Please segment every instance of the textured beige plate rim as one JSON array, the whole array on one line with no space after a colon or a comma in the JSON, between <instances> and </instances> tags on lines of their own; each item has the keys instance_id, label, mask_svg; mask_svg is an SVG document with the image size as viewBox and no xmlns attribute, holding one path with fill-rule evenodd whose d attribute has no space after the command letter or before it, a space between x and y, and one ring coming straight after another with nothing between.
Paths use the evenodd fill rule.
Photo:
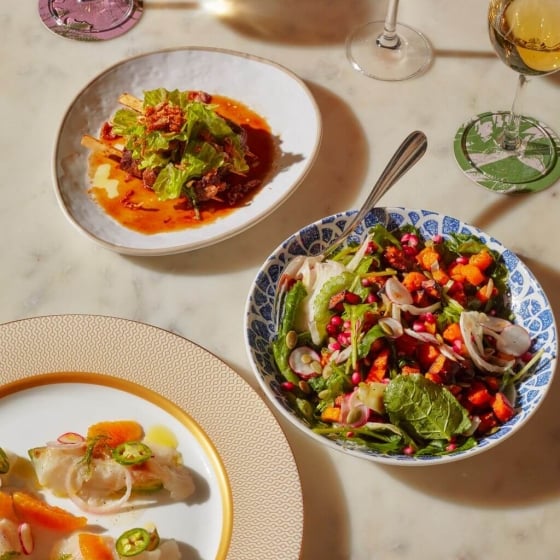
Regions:
<instances>
[{"instance_id":1,"label":"textured beige plate rim","mask_svg":"<svg viewBox=\"0 0 560 560\"><path fill-rule=\"evenodd\" d=\"M93 315L54 315L19 320L0 325L2 360L0 367L0 383L7 384L34 375L67 371L102 373L144 386L174 403L195 420L208 436L221 458L229 480L233 505L233 526L227 560L296 560L300 555L303 526L303 507L300 480L292 452L283 432L270 410L250 385L218 358L199 346L175 334L146 324L113 317ZM290 526L290 531L277 532L280 527Z\"/></svg>"}]
</instances>

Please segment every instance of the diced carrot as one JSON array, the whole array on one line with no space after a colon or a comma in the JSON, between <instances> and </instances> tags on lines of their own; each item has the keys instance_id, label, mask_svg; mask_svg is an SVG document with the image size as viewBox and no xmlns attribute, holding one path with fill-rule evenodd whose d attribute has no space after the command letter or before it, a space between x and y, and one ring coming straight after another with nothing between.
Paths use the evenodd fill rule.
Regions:
<instances>
[{"instance_id":1,"label":"diced carrot","mask_svg":"<svg viewBox=\"0 0 560 560\"><path fill-rule=\"evenodd\" d=\"M499 389L501 385L501 381L498 377L492 376L486 376L483 380L486 385L488 388L492 393L496 393Z\"/></svg>"},{"instance_id":2,"label":"diced carrot","mask_svg":"<svg viewBox=\"0 0 560 560\"><path fill-rule=\"evenodd\" d=\"M107 541L107 538L100 535L88 533L82 533L78 535L79 549L84 560L113 560L114 556L110 546Z\"/></svg>"},{"instance_id":3,"label":"diced carrot","mask_svg":"<svg viewBox=\"0 0 560 560\"><path fill-rule=\"evenodd\" d=\"M454 363L443 355L444 354L439 354L432 363L429 368L426 376L433 381L437 382L442 383L446 382L449 375L454 369Z\"/></svg>"},{"instance_id":4,"label":"diced carrot","mask_svg":"<svg viewBox=\"0 0 560 560\"><path fill-rule=\"evenodd\" d=\"M401 372L403 374L416 374L421 373L421 370L419 366L415 364L408 364L403 366L402 365Z\"/></svg>"},{"instance_id":5,"label":"diced carrot","mask_svg":"<svg viewBox=\"0 0 560 560\"><path fill-rule=\"evenodd\" d=\"M425 275L419 272L415 271L411 271L406 274L403 279L402 283L410 293L418 290L422 288L422 285L427 279Z\"/></svg>"},{"instance_id":6,"label":"diced carrot","mask_svg":"<svg viewBox=\"0 0 560 560\"><path fill-rule=\"evenodd\" d=\"M425 332L432 334L436 334L435 333L437 329L437 325L435 321L426 321L424 324Z\"/></svg>"},{"instance_id":7,"label":"diced carrot","mask_svg":"<svg viewBox=\"0 0 560 560\"><path fill-rule=\"evenodd\" d=\"M478 407L484 407L488 405L492 402L493 398L489 391L483 383L475 381L467 391L466 398L473 406Z\"/></svg>"},{"instance_id":8,"label":"diced carrot","mask_svg":"<svg viewBox=\"0 0 560 560\"><path fill-rule=\"evenodd\" d=\"M0 492L0 519L7 519L16 522L18 521L18 519L14 509L13 504L12 496L9 494L4 492Z\"/></svg>"},{"instance_id":9,"label":"diced carrot","mask_svg":"<svg viewBox=\"0 0 560 560\"><path fill-rule=\"evenodd\" d=\"M457 282L465 282L466 278L464 271L465 264L459 263L453 263L447 271L451 279L455 280Z\"/></svg>"},{"instance_id":10,"label":"diced carrot","mask_svg":"<svg viewBox=\"0 0 560 560\"><path fill-rule=\"evenodd\" d=\"M480 252L473 255L469 258L469 264L476 266L479 270L484 271L490 266L494 263L494 259L490 253L487 249L482 249Z\"/></svg>"},{"instance_id":11,"label":"diced carrot","mask_svg":"<svg viewBox=\"0 0 560 560\"><path fill-rule=\"evenodd\" d=\"M428 370L428 369L434 361L440 354L440 352L436 345L428 343L418 345L417 356L421 366L424 370Z\"/></svg>"},{"instance_id":12,"label":"diced carrot","mask_svg":"<svg viewBox=\"0 0 560 560\"><path fill-rule=\"evenodd\" d=\"M438 264L440 260L440 256L438 252L432 247L426 247L420 251L416 257L419 266L425 270L432 270Z\"/></svg>"},{"instance_id":13,"label":"diced carrot","mask_svg":"<svg viewBox=\"0 0 560 560\"><path fill-rule=\"evenodd\" d=\"M443 339L451 343L457 340L463 341L463 339L459 323L455 322L449 324L444 330L442 334Z\"/></svg>"},{"instance_id":14,"label":"diced carrot","mask_svg":"<svg viewBox=\"0 0 560 560\"><path fill-rule=\"evenodd\" d=\"M91 425L88 429L87 435L88 439L98 439L106 446L113 448L123 443L130 441L137 441L142 439L144 434L142 426L137 422L133 420L117 420L115 421L104 421Z\"/></svg>"},{"instance_id":15,"label":"diced carrot","mask_svg":"<svg viewBox=\"0 0 560 560\"><path fill-rule=\"evenodd\" d=\"M450 279L448 274L442 269L437 269L432 271L432 276L435 281L440 285L445 285L449 280Z\"/></svg>"},{"instance_id":16,"label":"diced carrot","mask_svg":"<svg viewBox=\"0 0 560 560\"><path fill-rule=\"evenodd\" d=\"M493 411L489 411L482 414L478 415L480 422L476 430L477 433L482 435L486 434L496 427L498 423Z\"/></svg>"},{"instance_id":17,"label":"diced carrot","mask_svg":"<svg viewBox=\"0 0 560 560\"><path fill-rule=\"evenodd\" d=\"M321 414L321 420L324 422L338 422L340 418L340 414L341 410L339 407L329 406L324 409Z\"/></svg>"},{"instance_id":18,"label":"diced carrot","mask_svg":"<svg viewBox=\"0 0 560 560\"><path fill-rule=\"evenodd\" d=\"M478 286L483 283L487 281L487 278L481 270L477 267L471 264L465 264L462 268L462 272L469 283L475 286Z\"/></svg>"},{"instance_id":19,"label":"diced carrot","mask_svg":"<svg viewBox=\"0 0 560 560\"><path fill-rule=\"evenodd\" d=\"M87 517L76 516L64 509L56 506L51 505L32 495L25 492L17 491L12 494L14 510L19 519L32 525L38 525L54 531L69 532L82 528L87 524Z\"/></svg>"},{"instance_id":20,"label":"diced carrot","mask_svg":"<svg viewBox=\"0 0 560 560\"><path fill-rule=\"evenodd\" d=\"M496 393L495 398L492 404L492 409L495 415L500 422L506 422L512 418L515 414L515 410L507 398L502 392Z\"/></svg>"},{"instance_id":21,"label":"diced carrot","mask_svg":"<svg viewBox=\"0 0 560 560\"><path fill-rule=\"evenodd\" d=\"M486 303L492 297L497 296L498 292L497 288L493 285L494 284L490 282L485 284L478 289L476 293L476 298L483 303Z\"/></svg>"},{"instance_id":22,"label":"diced carrot","mask_svg":"<svg viewBox=\"0 0 560 560\"><path fill-rule=\"evenodd\" d=\"M386 376L388 372L388 368L390 352L388 348L384 348L377 354L372 363L367 374L366 381L382 381Z\"/></svg>"}]
</instances>

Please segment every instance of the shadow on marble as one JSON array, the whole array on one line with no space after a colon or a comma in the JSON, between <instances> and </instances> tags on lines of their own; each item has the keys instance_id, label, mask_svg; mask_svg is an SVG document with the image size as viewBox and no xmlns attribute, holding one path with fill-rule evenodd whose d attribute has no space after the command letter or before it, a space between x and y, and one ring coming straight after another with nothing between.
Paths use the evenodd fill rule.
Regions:
<instances>
[{"instance_id":1,"label":"shadow on marble","mask_svg":"<svg viewBox=\"0 0 560 560\"><path fill-rule=\"evenodd\" d=\"M529 505L546 501L560 499L560 395L560 372L558 366L550 388L541 406L522 429L498 446L469 459L445 465L423 468L383 467L389 475L418 490L445 500L466 505L490 508L504 508ZM537 261L520 256L534 274L547 294L554 314L556 323L560 325L560 293L556 288L560 282L560 272Z\"/></svg>"},{"instance_id":2,"label":"shadow on marble","mask_svg":"<svg viewBox=\"0 0 560 560\"><path fill-rule=\"evenodd\" d=\"M302 227L327 215L354 207L363 185L370 158L365 132L351 108L346 102L327 89L313 83L307 83L315 98L322 116L323 124L323 135L316 161L301 185L283 204L264 220L234 237L211 246L187 253L151 258L123 256L142 267L177 275L207 275L238 271L261 265L273 249L293 233Z\"/></svg>"},{"instance_id":3,"label":"shadow on marble","mask_svg":"<svg viewBox=\"0 0 560 560\"><path fill-rule=\"evenodd\" d=\"M317 560L350 558L350 529L348 525L349 513L344 506L342 483L331 458L332 451L328 451L324 446L318 445L279 415L276 411L272 410L289 440L293 450L301 481L304 510L304 522L303 541L300 560Z\"/></svg>"},{"instance_id":4,"label":"shadow on marble","mask_svg":"<svg viewBox=\"0 0 560 560\"><path fill-rule=\"evenodd\" d=\"M224 24L240 34L253 39L279 44L308 45L335 45L343 43L350 31L372 19L383 19L385 12L385 2L372 2L368 0L352 0L350 9L348 0L330 0L327 5L323 0L199 0L200 7L216 14Z\"/></svg>"}]
</instances>

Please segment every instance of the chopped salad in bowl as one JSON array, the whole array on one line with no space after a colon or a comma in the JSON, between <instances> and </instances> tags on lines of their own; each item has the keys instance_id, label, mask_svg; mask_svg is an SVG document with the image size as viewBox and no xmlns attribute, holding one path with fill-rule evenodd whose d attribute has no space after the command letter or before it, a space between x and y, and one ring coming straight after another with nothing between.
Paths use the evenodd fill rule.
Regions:
<instances>
[{"instance_id":1,"label":"chopped salad in bowl","mask_svg":"<svg viewBox=\"0 0 560 560\"><path fill-rule=\"evenodd\" d=\"M456 460L492 447L519 428L543 400L554 372L557 352L557 332L549 302L534 276L516 255L483 232L456 219L425 210L379 209L373 209L342 250L326 258L318 256L325 245L340 233L354 212L328 217L297 232L274 251L258 273L246 305L246 338L249 356L262 389L285 416L313 438L332 447L373 460L409 465ZM288 289L278 326L274 319L275 294L280 281Z\"/></svg>"}]
</instances>

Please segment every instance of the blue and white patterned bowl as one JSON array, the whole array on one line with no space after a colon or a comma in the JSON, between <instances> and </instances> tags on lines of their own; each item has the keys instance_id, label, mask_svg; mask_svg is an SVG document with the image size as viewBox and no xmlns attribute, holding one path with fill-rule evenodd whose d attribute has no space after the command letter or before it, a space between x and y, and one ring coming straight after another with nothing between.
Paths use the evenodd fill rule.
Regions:
<instances>
[{"instance_id":1,"label":"blue and white patterned bowl","mask_svg":"<svg viewBox=\"0 0 560 560\"><path fill-rule=\"evenodd\" d=\"M535 342L535 349L543 349L544 353L535 371L519 383L517 406L519 413L492 435L485 437L473 449L442 456L429 456L385 455L347 442L339 443L317 434L293 411L280 386L282 379L276 368L270 346L275 334L273 315L273 303L277 282L287 264L295 255L318 254L323 246L343 230L354 211L333 215L307 226L290 237L274 250L259 271L253 283L247 300L245 314L245 338L249 359L257 379L265 394L285 418L318 442L352 455L387 464L408 465L424 465L439 464L466 458L493 447L514 433L532 416L544 399L555 372L558 347L557 330L552 310L546 295L530 270L516 255L486 233L455 218L438 214L432 211L397 208L375 208L366 217L363 223L352 236L354 241L360 241L373 225L380 223L391 230L406 224L413 224L425 238L440 234L447 238L451 233L465 233L477 235L491 248L501 254L509 270L512 305L518 323L526 328Z\"/></svg>"}]
</instances>

